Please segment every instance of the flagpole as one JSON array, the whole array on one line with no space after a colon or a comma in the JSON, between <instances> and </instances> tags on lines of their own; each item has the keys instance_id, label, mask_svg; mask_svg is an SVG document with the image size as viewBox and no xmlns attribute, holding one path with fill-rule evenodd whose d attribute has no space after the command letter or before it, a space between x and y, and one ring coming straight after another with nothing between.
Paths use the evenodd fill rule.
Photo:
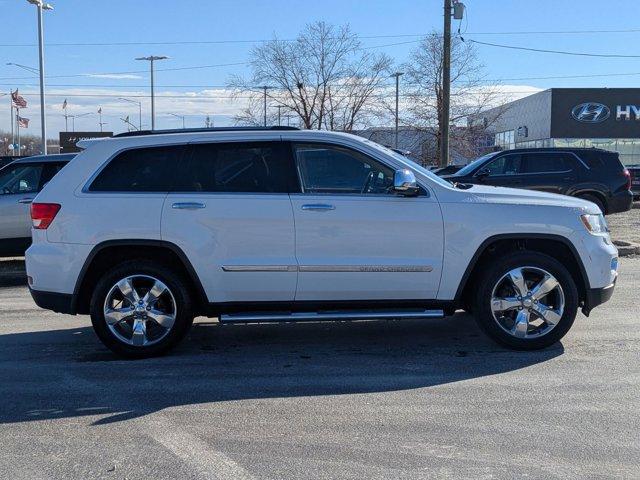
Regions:
<instances>
[{"instance_id":1,"label":"flagpole","mask_svg":"<svg viewBox=\"0 0 640 480\"><path fill-rule=\"evenodd\" d=\"M16 107L16 120L17 140L18 151L18 155L19 157L21 153L20 134L20 125L19 120L20 116L19 113L20 109Z\"/></svg>"},{"instance_id":2,"label":"flagpole","mask_svg":"<svg viewBox=\"0 0 640 480\"><path fill-rule=\"evenodd\" d=\"M9 98L10 104L10 117L11 133L11 137L12 147L16 146L15 145L14 123L13 110L13 92L11 89ZM13 155L13 150L12 148L11 155Z\"/></svg>"},{"instance_id":3,"label":"flagpole","mask_svg":"<svg viewBox=\"0 0 640 480\"><path fill-rule=\"evenodd\" d=\"M68 132L68 116L67 111L66 98L65 100L65 104L64 108L65 114L64 113L65 121L65 132Z\"/></svg>"}]
</instances>

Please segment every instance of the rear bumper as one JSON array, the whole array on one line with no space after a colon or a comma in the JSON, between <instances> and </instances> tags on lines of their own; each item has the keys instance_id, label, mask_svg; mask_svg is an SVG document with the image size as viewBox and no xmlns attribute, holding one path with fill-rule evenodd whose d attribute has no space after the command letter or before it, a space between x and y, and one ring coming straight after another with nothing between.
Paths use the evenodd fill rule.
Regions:
<instances>
[{"instance_id":1,"label":"rear bumper","mask_svg":"<svg viewBox=\"0 0 640 480\"><path fill-rule=\"evenodd\" d=\"M607 208L607 212L608 214L624 212L630 210L632 206L634 194L628 190L624 190L613 195L608 199Z\"/></svg>"},{"instance_id":2,"label":"rear bumper","mask_svg":"<svg viewBox=\"0 0 640 480\"><path fill-rule=\"evenodd\" d=\"M615 282L605 287L599 288L589 289L586 294L585 303L581 311L588 317L592 309L608 301L612 297L614 290L615 286Z\"/></svg>"},{"instance_id":3,"label":"rear bumper","mask_svg":"<svg viewBox=\"0 0 640 480\"><path fill-rule=\"evenodd\" d=\"M74 299L72 294L67 294L34 290L30 288L31 295L35 303L41 308L53 311L57 313L71 314L75 315Z\"/></svg>"}]
</instances>

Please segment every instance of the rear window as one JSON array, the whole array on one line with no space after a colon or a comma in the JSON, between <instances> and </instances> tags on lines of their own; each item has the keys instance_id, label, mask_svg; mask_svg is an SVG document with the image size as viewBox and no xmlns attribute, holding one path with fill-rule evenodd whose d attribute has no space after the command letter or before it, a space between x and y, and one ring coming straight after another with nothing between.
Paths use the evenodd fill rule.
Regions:
<instances>
[{"instance_id":1,"label":"rear window","mask_svg":"<svg viewBox=\"0 0 640 480\"><path fill-rule=\"evenodd\" d=\"M586 151L584 152L580 152L579 156L590 169L599 170L611 169L617 171L624 170L617 153L610 152L590 151Z\"/></svg>"},{"instance_id":2,"label":"rear window","mask_svg":"<svg viewBox=\"0 0 640 480\"><path fill-rule=\"evenodd\" d=\"M184 146L165 146L161 147L142 148L127 150L117 154L99 174L90 186L89 191L98 192L164 192L170 190L178 167L178 163L184 150Z\"/></svg>"}]
</instances>

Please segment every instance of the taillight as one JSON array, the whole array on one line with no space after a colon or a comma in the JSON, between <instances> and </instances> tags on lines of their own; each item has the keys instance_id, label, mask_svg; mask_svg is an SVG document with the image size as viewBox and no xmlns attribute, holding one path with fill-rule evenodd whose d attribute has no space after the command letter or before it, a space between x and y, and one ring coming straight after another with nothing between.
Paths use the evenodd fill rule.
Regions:
<instances>
[{"instance_id":1,"label":"taillight","mask_svg":"<svg viewBox=\"0 0 640 480\"><path fill-rule=\"evenodd\" d=\"M631 190L632 184L631 175L629 170L625 168L623 172L627 182L626 187L627 190Z\"/></svg>"},{"instance_id":2,"label":"taillight","mask_svg":"<svg viewBox=\"0 0 640 480\"><path fill-rule=\"evenodd\" d=\"M52 203L31 203L31 216L34 229L47 229L53 221L61 207L61 205Z\"/></svg>"}]
</instances>

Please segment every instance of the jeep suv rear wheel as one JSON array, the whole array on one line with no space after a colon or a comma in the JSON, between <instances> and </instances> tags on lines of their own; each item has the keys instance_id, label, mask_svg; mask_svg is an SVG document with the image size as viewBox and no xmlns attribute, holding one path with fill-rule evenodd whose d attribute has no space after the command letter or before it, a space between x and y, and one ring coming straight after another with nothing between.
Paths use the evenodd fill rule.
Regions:
<instances>
[{"instance_id":1,"label":"jeep suv rear wheel","mask_svg":"<svg viewBox=\"0 0 640 480\"><path fill-rule=\"evenodd\" d=\"M98 283L92 297L90 306L92 323L95 331L102 342L113 351L124 356L137 358L158 355L165 352L177 344L185 335L193 321L191 302L186 282L171 270L148 261L140 260L125 263L108 271Z\"/></svg>"},{"instance_id":2,"label":"jeep suv rear wheel","mask_svg":"<svg viewBox=\"0 0 640 480\"><path fill-rule=\"evenodd\" d=\"M477 294L475 311L478 324L492 339L511 348L527 350L544 348L560 340L567 332L575 320L578 304L578 294L575 281L565 267L555 259L541 253L524 251L511 254L490 266L480 280L480 287Z\"/></svg>"}]
</instances>

